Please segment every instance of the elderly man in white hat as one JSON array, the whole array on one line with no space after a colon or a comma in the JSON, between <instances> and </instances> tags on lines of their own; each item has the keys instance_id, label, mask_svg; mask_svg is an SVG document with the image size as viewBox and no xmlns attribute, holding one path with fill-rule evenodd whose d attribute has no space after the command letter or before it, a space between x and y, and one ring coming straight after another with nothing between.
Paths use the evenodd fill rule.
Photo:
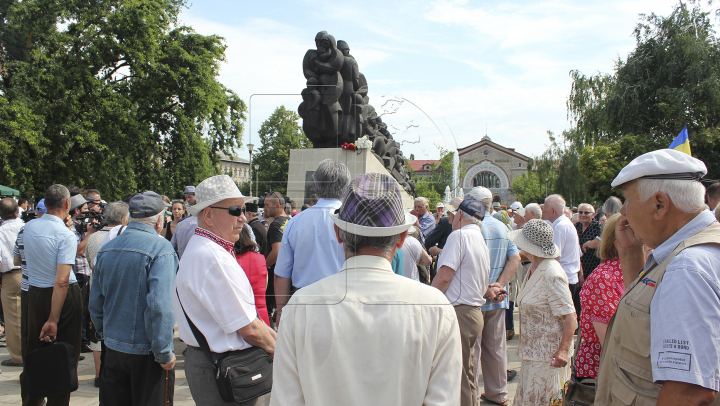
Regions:
<instances>
[{"instance_id":1,"label":"elderly man in white hat","mask_svg":"<svg viewBox=\"0 0 720 406\"><path fill-rule=\"evenodd\" d=\"M699 180L708 172L703 162L679 151L664 149L643 154L624 167L612 183L612 188L621 189L626 200L616 225L617 247L627 289L608 328L600 362L595 406L638 404L678 405L706 405L718 403L716 396L720 386L720 244L720 225L704 204L705 189ZM645 260L643 244L655 250Z\"/></svg>"},{"instance_id":2,"label":"elderly man in white hat","mask_svg":"<svg viewBox=\"0 0 720 406\"><path fill-rule=\"evenodd\" d=\"M201 346L207 345L212 353L217 355L253 347L263 348L272 357L275 347L276 333L257 317L253 291L247 276L236 260L233 249L246 219L244 214L245 198L228 175L216 175L205 180L196 187L196 204L188 208L189 213L197 217L198 225L188 243L180 262L175 284L177 294L173 296L173 307L180 337L188 346L185 362L185 374L194 402L200 405L218 405L225 404L216 385L213 361L207 358ZM269 393L244 404L265 405L269 402ZM202 336L197 339L190 326L190 320Z\"/></svg>"},{"instance_id":3,"label":"elderly man in white hat","mask_svg":"<svg viewBox=\"0 0 720 406\"><path fill-rule=\"evenodd\" d=\"M346 259L341 271L297 291L285 308L279 330L273 371L274 377L271 405L351 406L356 405L457 405L460 399L461 353L458 323L452 307L442 293L428 286L394 274L390 265L396 249L401 249L409 227L416 221L416 217L403 211L399 184L392 178L384 174L370 173L355 177L350 184L338 212L330 215L334 222L337 241L343 243Z\"/></svg>"}]
</instances>

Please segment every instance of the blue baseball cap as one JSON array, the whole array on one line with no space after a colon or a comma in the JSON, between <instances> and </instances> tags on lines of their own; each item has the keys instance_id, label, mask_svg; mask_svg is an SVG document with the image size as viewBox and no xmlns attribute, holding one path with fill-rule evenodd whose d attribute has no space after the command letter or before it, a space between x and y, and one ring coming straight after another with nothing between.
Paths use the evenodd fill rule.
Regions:
<instances>
[{"instance_id":1,"label":"blue baseball cap","mask_svg":"<svg viewBox=\"0 0 720 406\"><path fill-rule=\"evenodd\" d=\"M47 211L44 201L46 200L43 198L37 204L35 212L40 214L44 214L48 212Z\"/></svg>"},{"instance_id":2,"label":"blue baseball cap","mask_svg":"<svg viewBox=\"0 0 720 406\"><path fill-rule=\"evenodd\" d=\"M485 208L481 202L473 198L469 198L462 201L459 206L457 210L467 214L478 219L482 221L484 217Z\"/></svg>"},{"instance_id":3,"label":"blue baseball cap","mask_svg":"<svg viewBox=\"0 0 720 406\"><path fill-rule=\"evenodd\" d=\"M165 210L166 206L160 195L152 191L145 191L147 192L137 194L131 198L129 205L129 210L131 218L144 218L153 216Z\"/></svg>"}]
</instances>

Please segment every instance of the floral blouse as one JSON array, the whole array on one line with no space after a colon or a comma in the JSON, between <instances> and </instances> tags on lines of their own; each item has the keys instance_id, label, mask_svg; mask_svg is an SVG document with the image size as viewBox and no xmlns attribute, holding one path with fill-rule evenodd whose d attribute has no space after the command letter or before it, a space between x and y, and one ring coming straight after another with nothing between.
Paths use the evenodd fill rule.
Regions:
<instances>
[{"instance_id":1,"label":"floral blouse","mask_svg":"<svg viewBox=\"0 0 720 406\"><path fill-rule=\"evenodd\" d=\"M531 275L527 274L517 300L519 308L521 334L518 353L522 360L529 361L549 361L558 348L562 337L563 329L563 320L561 316L575 313L575 310L568 284L567 276L558 262L554 259L545 259ZM568 358L572 356L572 346L569 351Z\"/></svg>"},{"instance_id":2,"label":"floral blouse","mask_svg":"<svg viewBox=\"0 0 720 406\"><path fill-rule=\"evenodd\" d=\"M581 306L582 310L580 321L582 340L576 361L577 376L597 378L602 344L600 342L592 322L608 324L617 309L618 304L625 290L620 262L617 257L603 262L595 269L585 282L580 293Z\"/></svg>"}]
</instances>

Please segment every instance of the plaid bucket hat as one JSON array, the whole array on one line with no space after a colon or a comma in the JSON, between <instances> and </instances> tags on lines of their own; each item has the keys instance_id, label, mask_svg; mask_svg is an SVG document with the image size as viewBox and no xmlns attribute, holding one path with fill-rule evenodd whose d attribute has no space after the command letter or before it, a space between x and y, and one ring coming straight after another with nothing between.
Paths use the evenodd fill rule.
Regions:
<instances>
[{"instance_id":1,"label":"plaid bucket hat","mask_svg":"<svg viewBox=\"0 0 720 406\"><path fill-rule=\"evenodd\" d=\"M334 222L340 229L356 235L371 237L380 237L397 235L409 229L416 222L416 217L404 211L402 205L402 197L398 183L392 178L384 174L374 173L368 173L357 176L350 182L341 207L336 213L331 213L330 216Z\"/></svg>"}]
</instances>

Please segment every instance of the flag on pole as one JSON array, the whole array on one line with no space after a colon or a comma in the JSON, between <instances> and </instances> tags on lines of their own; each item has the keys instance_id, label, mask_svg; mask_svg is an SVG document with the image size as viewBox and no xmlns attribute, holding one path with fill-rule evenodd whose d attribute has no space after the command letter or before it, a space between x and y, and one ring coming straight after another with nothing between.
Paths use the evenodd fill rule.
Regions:
<instances>
[{"instance_id":1,"label":"flag on pole","mask_svg":"<svg viewBox=\"0 0 720 406\"><path fill-rule=\"evenodd\" d=\"M691 156L691 151L689 141L687 126L686 125L683 129L670 145L668 148L680 151L685 153Z\"/></svg>"}]
</instances>

